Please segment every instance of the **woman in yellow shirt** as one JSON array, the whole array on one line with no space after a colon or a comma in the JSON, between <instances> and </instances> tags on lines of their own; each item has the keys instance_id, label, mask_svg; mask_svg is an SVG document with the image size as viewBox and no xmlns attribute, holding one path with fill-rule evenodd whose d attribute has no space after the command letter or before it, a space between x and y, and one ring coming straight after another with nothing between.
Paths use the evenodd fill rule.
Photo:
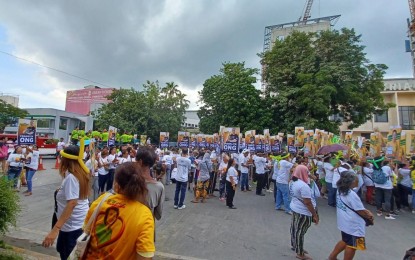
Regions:
<instances>
[{"instance_id":1,"label":"woman in yellow shirt","mask_svg":"<svg viewBox=\"0 0 415 260\"><path fill-rule=\"evenodd\" d=\"M155 251L154 238L154 220L151 212L145 204L147 191L145 181L139 169L132 162L128 162L121 165L117 168L115 173L114 190L117 194L111 195L102 205L95 221L91 226L89 231L91 236L90 242L84 259L151 259L154 255ZM99 198L92 204L83 225L87 225L89 219L98 205L105 195Z\"/></svg>"}]
</instances>

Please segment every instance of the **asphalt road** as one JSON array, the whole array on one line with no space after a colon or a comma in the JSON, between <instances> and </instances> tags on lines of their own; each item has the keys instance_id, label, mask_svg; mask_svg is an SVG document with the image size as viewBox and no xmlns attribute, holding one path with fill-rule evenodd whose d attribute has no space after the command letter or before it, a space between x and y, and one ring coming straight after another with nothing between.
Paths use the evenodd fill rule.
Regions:
<instances>
[{"instance_id":1,"label":"asphalt road","mask_svg":"<svg viewBox=\"0 0 415 260\"><path fill-rule=\"evenodd\" d=\"M157 255L154 259L224 259L228 260L237 259L295 259L295 253L290 250L290 237L289 230L291 217L280 210L275 212L272 193L268 193L265 197L256 196L254 192L237 192L234 201L237 210L230 210L217 198L212 198L203 204L191 204L192 193L188 192L185 200L186 210L173 209L174 185L168 185L165 190L170 201L166 201L162 219L156 223L156 243ZM55 248L45 249L40 246L44 237L50 229L53 209L53 192L59 185L61 180L57 170L52 169L55 161L51 159L44 159L45 171L36 172L33 182L33 195L29 197L21 196L22 211L16 229L12 229L7 235L7 241L11 244L41 253L53 256L57 256ZM367 251L357 252L355 259L369 260L376 259L402 259L405 251L415 245L415 215L407 211L399 216L393 221L379 217L375 217L375 225L367 228L366 237ZM318 260L326 259L334 246L340 238L340 233L336 226L336 213L334 209L326 205L326 200L320 199L319 203L320 225L313 225L305 236L305 247L313 258ZM368 206L373 213L374 207Z\"/></svg>"}]
</instances>

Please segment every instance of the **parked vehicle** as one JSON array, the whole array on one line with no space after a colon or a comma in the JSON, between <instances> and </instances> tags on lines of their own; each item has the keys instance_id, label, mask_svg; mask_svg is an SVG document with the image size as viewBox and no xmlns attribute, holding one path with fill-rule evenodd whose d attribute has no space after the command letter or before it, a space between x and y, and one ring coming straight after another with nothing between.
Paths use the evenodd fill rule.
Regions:
<instances>
[{"instance_id":1,"label":"parked vehicle","mask_svg":"<svg viewBox=\"0 0 415 260\"><path fill-rule=\"evenodd\" d=\"M56 152L57 144L54 140L47 137L41 136L37 136L36 139L36 144L38 147L41 156L56 156ZM14 145L17 145L17 135L15 134L0 134L0 139L7 137L7 139L13 141Z\"/></svg>"}]
</instances>

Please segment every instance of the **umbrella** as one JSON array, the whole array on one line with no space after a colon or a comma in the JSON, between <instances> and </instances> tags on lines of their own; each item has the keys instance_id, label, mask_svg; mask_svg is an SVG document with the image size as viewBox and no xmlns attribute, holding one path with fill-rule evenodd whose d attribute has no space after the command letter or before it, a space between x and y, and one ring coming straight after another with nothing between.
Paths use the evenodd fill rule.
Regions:
<instances>
[{"instance_id":1,"label":"umbrella","mask_svg":"<svg viewBox=\"0 0 415 260\"><path fill-rule=\"evenodd\" d=\"M350 148L345 145L341 144L330 144L332 145L327 145L322 147L318 150L317 154L322 155L323 155L340 151L347 150Z\"/></svg>"}]
</instances>

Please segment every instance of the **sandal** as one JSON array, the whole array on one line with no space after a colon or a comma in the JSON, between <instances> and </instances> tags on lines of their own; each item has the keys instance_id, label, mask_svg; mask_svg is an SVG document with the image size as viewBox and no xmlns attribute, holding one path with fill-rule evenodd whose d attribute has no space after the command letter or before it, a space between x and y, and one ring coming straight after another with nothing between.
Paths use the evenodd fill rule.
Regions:
<instances>
[{"instance_id":1,"label":"sandal","mask_svg":"<svg viewBox=\"0 0 415 260\"><path fill-rule=\"evenodd\" d=\"M305 255L301 255L303 256L297 254L296 257L297 259L306 260L313 260L310 256L303 254Z\"/></svg>"},{"instance_id":2,"label":"sandal","mask_svg":"<svg viewBox=\"0 0 415 260\"><path fill-rule=\"evenodd\" d=\"M31 196L32 194L32 192L28 192L24 195L27 196Z\"/></svg>"},{"instance_id":3,"label":"sandal","mask_svg":"<svg viewBox=\"0 0 415 260\"><path fill-rule=\"evenodd\" d=\"M192 203L200 203L196 200L191 200Z\"/></svg>"}]
</instances>

